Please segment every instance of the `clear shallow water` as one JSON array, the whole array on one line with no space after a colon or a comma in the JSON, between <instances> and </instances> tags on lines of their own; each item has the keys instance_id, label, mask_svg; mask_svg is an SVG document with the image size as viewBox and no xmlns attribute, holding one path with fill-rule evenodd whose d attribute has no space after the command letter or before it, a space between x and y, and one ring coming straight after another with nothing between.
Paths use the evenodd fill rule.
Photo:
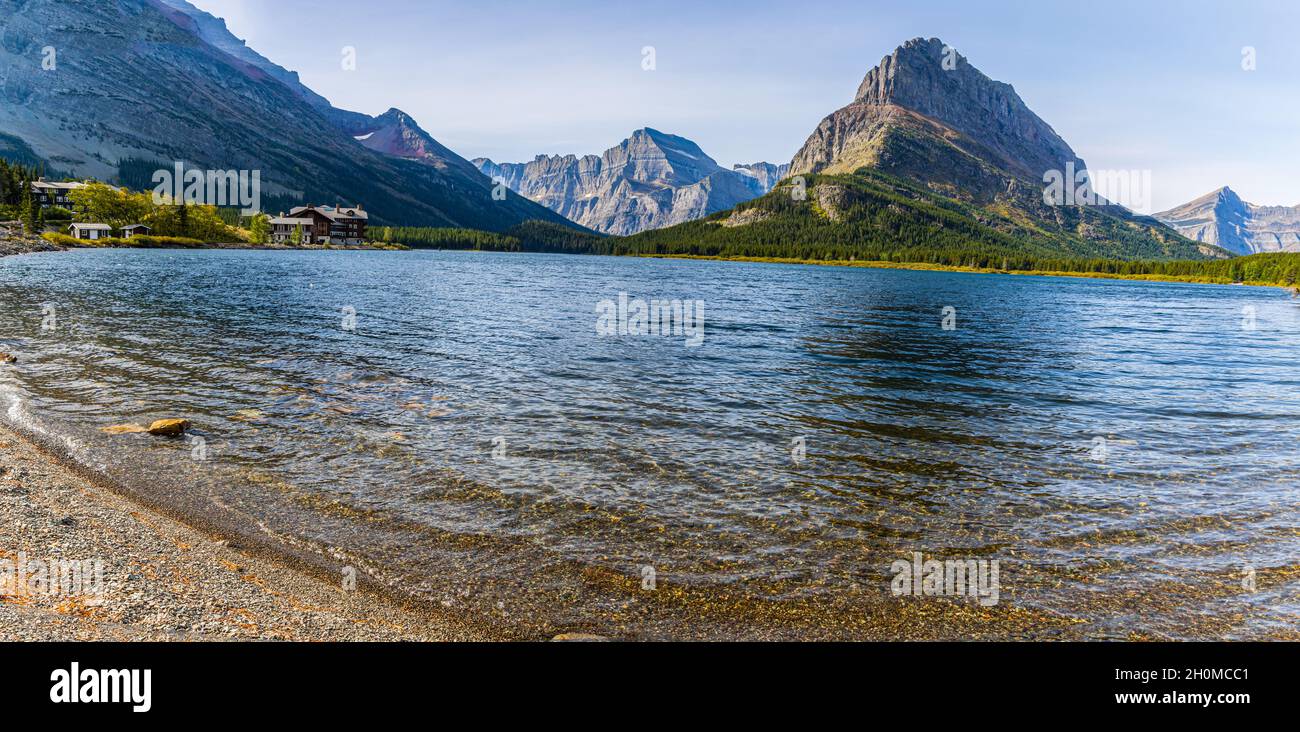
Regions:
<instances>
[{"instance_id":1,"label":"clear shallow water","mask_svg":"<svg viewBox=\"0 0 1300 732\"><path fill-rule=\"evenodd\" d=\"M0 259L0 347L22 359L0 375L10 417L64 436L76 458L129 482L161 505L216 514L339 563L354 564L388 585L450 607L489 613L503 626L626 628L645 565L664 586L835 609L809 612L806 637L888 594L891 562L919 551L935 557L1000 559L1003 604L1078 619L1087 636L1256 637L1296 630L1300 543L1300 306L1281 290L883 270L563 256L447 253L90 250ZM704 301L705 343L690 349L681 337L598 337L595 305L619 295ZM191 443L98 433L102 426L186 416L206 442L207 460L195 461ZM688 606L644 608L644 627L673 636L693 612ZM41 331L44 303L54 304L58 329ZM945 306L956 308L956 330L940 328ZM356 331L343 329L346 307L356 310ZM1255 308L1255 330L1242 328L1245 307Z\"/></svg>"}]
</instances>

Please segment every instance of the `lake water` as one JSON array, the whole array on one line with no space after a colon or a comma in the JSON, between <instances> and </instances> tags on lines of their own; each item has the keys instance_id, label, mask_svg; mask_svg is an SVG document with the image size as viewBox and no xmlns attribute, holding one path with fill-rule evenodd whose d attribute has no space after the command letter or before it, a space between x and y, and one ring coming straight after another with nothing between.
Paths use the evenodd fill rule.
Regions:
<instances>
[{"instance_id":1,"label":"lake water","mask_svg":"<svg viewBox=\"0 0 1300 732\"><path fill-rule=\"evenodd\" d=\"M363 579L491 625L512 638L576 629L630 637L775 638L937 637L1294 637L1300 610L1300 304L1277 289L691 261L460 252L312 252L81 250L0 259L0 350L18 353L20 364L0 368L0 412L146 500L222 533L298 553L328 573L356 567ZM923 559L998 560L1001 569L996 607L956 598L896 597L894 561ZM598 305L621 295L702 302L703 336L600 335ZM100 428L176 416L193 420L190 440L106 434Z\"/></svg>"}]
</instances>

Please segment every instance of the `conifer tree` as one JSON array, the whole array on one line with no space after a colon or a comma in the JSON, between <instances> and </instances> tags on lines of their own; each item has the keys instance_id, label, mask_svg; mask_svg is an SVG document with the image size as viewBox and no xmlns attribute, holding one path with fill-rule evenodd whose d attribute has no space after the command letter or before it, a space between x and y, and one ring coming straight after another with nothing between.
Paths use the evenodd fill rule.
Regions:
<instances>
[{"instance_id":1,"label":"conifer tree","mask_svg":"<svg viewBox=\"0 0 1300 732\"><path fill-rule=\"evenodd\" d=\"M21 219L26 234L34 236L40 233L41 228L39 204L34 201L30 182L24 181L24 189L22 193L20 212Z\"/></svg>"}]
</instances>

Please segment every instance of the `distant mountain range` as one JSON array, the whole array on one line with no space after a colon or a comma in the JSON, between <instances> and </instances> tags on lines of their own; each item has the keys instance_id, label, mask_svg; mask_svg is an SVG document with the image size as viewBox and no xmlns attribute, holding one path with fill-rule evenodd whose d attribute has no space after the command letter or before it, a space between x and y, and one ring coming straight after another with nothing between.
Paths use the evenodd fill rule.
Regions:
<instances>
[{"instance_id":1,"label":"distant mountain range","mask_svg":"<svg viewBox=\"0 0 1300 732\"><path fill-rule=\"evenodd\" d=\"M1044 199L1046 173L1086 170L1086 165L1048 124L1031 111L1010 85L990 79L940 40L917 38L902 45L867 73L851 103L823 119L793 159L786 182L764 197L699 222L641 235L627 245L630 250L751 251L759 249L812 251L819 259L834 254L890 258L907 249L914 261L1009 261L1016 256L1125 259L1226 257L1227 252L1209 243L1192 242L1159 222L1103 200ZM961 259L960 251L982 254Z\"/></svg>"},{"instance_id":2,"label":"distant mountain range","mask_svg":"<svg viewBox=\"0 0 1300 732\"><path fill-rule=\"evenodd\" d=\"M1192 258L1299 248L1296 209L1251 206L1226 189L1159 216L1191 239L1156 220L1113 206L1045 203L1043 173L1087 166L1055 131L1027 107L1010 85L991 80L937 39L910 40L868 72L851 103L822 120L789 165L757 163L724 168L687 138L643 128L601 155L539 156L527 163L469 162L444 146L398 108L375 116L339 109L230 33L224 22L182 0L114 0L107 2L0 0L0 155L44 164L51 172L133 183L180 160L200 169L261 170L265 201L365 204L374 224L471 228L502 232L529 221L641 238L622 247L632 252L689 246L695 251L736 251L740 241L812 251L888 255L890 251L956 251L962 241L973 250L1040 257ZM492 195L497 177L510 189L502 201ZM56 67L46 70L47 46L57 51Z\"/></svg>"},{"instance_id":3,"label":"distant mountain range","mask_svg":"<svg viewBox=\"0 0 1300 732\"><path fill-rule=\"evenodd\" d=\"M588 228L613 235L626 235L696 219L768 193L789 166L758 163L725 169L688 139L644 127L601 155L539 155L529 163L496 163L483 157L471 161L487 176L504 181L509 188Z\"/></svg>"},{"instance_id":4,"label":"distant mountain range","mask_svg":"<svg viewBox=\"0 0 1300 732\"><path fill-rule=\"evenodd\" d=\"M335 108L300 82L297 75L269 61L230 33L223 22L183 0L113 0L109 2L65 2L61 0L0 0L0 147L16 158L38 158L54 171L117 181L127 161L136 169L170 168L176 160L204 169L261 170L265 195L317 203L365 203L374 223L461 227L500 231L529 220L571 224L544 207L511 193L504 201L492 198L492 183L470 163L438 143L399 109L374 117ZM43 69L46 45L56 50L54 69Z\"/></svg>"},{"instance_id":5,"label":"distant mountain range","mask_svg":"<svg viewBox=\"0 0 1300 732\"><path fill-rule=\"evenodd\" d=\"M1233 253L1244 255L1267 252L1300 252L1300 206L1261 206L1245 202L1227 186L1182 205L1154 216L1190 239L1219 246Z\"/></svg>"}]
</instances>

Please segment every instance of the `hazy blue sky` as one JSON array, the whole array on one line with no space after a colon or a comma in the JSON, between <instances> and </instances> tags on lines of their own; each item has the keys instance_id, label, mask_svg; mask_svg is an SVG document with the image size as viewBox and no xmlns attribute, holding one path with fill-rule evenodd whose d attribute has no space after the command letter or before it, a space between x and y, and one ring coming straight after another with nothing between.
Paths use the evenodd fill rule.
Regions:
<instances>
[{"instance_id":1,"label":"hazy blue sky","mask_svg":"<svg viewBox=\"0 0 1300 732\"><path fill-rule=\"evenodd\" d=\"M688 137L721 163L789 160L821 118L850 101L864 73L908 37L937 35L989 76L1013 84L1028 105L1057 130L1094 169L1151 169L1157 211L1228 184L1252 203L1300 205L1300 2L1293 0L974 1L785 0L632 2L441 0L191 0L228 21L233 32L276 63L300 72L305 83L341 107L376 114L395 106L409 112L436 138L467 158L486 155L499 162L527 160L539 153L599 153L644 125ZM341 48L357 48L357 70L342 70ZM1242 52L1247 45L1257 50L1257 71L1243 71ZM644 46L656 49L657 71L642 71Z\"/></svg>"}]
</instances>

